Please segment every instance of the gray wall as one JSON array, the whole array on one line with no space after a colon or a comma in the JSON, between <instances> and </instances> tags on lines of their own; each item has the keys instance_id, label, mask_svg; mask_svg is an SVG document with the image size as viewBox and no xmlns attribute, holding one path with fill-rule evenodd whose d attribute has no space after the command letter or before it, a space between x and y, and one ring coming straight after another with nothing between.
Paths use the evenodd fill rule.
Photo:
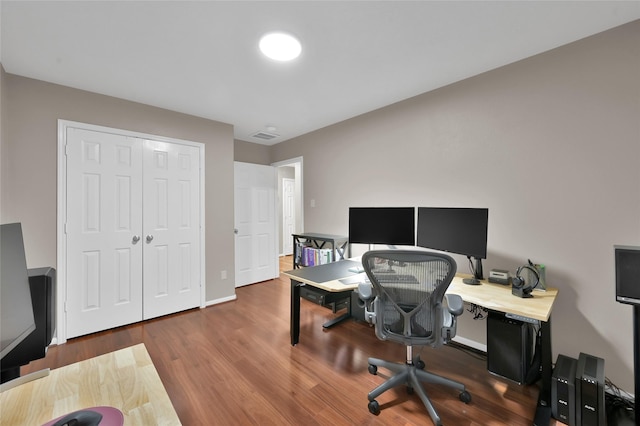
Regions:
<instances>
[{"instance_id":1,"label":"gray wall","mask_svg":"<svg viewBox=\"0 0 640 426\"><path fill-rule=\"evenodd\" d=\"M576 358L581 351L606 359L606 376L628 391L633 393L632 308L615 302L613 244L640 245L640 20L621 27L320 130L271 147L271 161L304 156L305 231L342 234L348 233L348 206L464 206L489 208L489 238L485 274L493 267L514 270L528 259L547 265L547 282L560 291L552 316L554 360L558 352ZM486 340L484 322L473 321L467 313L458 328L459 336L485 344ZM458 271L468 272L466 259L458 257Z\"/></svg>"},{"instance_id":2,"label":"gray wall","mask_svg":"<svg viewBox=\"0 0 640 426\"><path fill-rule=\"evenodd\" d=\"M211 301L235 297L233 191L233 127L229 125L101 95L43 82L5 73L2 80L2 135L2 206L1 219L3 223L21 221L23 225L28 267L56 266L57 119L62 119L203 143L205 147L206 249L206 300ZM221 270L228 271L228 278L221 281Z\"/></svg>"}]
</instances>

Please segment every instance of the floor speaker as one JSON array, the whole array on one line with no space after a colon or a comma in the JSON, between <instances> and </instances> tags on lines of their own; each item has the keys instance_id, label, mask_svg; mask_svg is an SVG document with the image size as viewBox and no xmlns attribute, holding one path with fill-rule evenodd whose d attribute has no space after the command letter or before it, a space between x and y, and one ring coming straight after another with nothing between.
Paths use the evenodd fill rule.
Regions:
<instances>
[{"instance_id":1,"label":"floor speaker","mask_svg":"<svg viewBox=\"0 0 640 426\"><path fill-rule=\"evenodd\" d=\"M570 426L576 426L576 403L575 382L577 363L576 359L560 354L557 358L554 370L552 376L552 393L551 397L552 407L552 416L556 419Z\"/></svg>"},{"instance_id":2,"label":"floor speaker","mask_svg":"<svg viewBox=\"0 0 640 426\"><path fill-rule=\"evenodd\" d=\"M531 325L518 320L507 318L501 313L490 311L487 320L487 365L488 371L494 374L514 381L521 385L525 382L532 359L533 345L533 334Z\"/></svg>"}]
</instances>

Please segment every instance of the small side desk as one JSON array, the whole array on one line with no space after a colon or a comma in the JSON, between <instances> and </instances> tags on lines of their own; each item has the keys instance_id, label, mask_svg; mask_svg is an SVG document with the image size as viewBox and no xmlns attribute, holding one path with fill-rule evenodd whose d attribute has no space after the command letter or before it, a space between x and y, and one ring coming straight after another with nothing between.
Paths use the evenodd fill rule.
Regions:
<instances>
[{"instance_id":1,"label":"small side desk","mask_svg":"<svg viewBox=\"0 0 640 426\"><path fill-rule=\"evenodd\" d=\"M117 408L124 414L124 425L162 425L173 426L181 423L149 355L143 343L52 370L49 375L17 386L0 393L0 402L1 412L0 425L40 425L68 413L86 408L101 406L109 406Z\"/></svg>"},{"instance_id":2,"label":"small side desk","mask_svg":"<svg viewBox=\"0 0 640 426\"><path fill-rule=\"evenodd\" d=\"M524 299L512 295L510 286L505 286L482 281L480 285L468 285L463 283L463 278L468 278L472 275L458 274L448 288L447 293L459 295L465 302L478 305L491 310L533 319L540 322L541 365L542 373L541 385L534 423L537 426L550 424L551 414L552 349L551 344L551 312L559 290L550 287L545 291L533 291L533 297ZM340 281L354 277L356 274L348 269L362 265L360 261L345 260L329 264L283 272L287 276L291 279L291 300L290 323L291 344L295 345L299 342L300 324L300 286L309 285L330 292L339 292L352 291L358 287L357 281L347 284Z\"/></svg>"}]
</instances>

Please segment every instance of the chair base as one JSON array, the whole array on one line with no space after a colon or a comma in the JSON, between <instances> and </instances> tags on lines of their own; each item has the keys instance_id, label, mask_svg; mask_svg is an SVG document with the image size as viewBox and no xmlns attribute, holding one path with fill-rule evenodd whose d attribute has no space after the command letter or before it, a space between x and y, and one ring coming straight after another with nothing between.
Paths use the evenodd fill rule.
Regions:
<instances>
[{"instance_id":1,"label":"chair base","mask_svg":"<svg viewBox=\"0 0 640 426\"><path fill-rule=\"evenodd\" d=\"M380 395L388 390L401 385L405 385L416 392L425 406L434 424L440 426L442 425L441 420L428 396L423 388L422 383L432 383L447 386L456 389L460 391L459 399L468 404L471 400L471 396L466 390L464 384L455 381L447 378L424 370L418 367L418 365L424 365L418 356L412 364L407 363L403 364L375 358L369 358L369 371L373 374L377 374L377 367L382 367L394 373L391 377L371 391L368 395L369 405L369 410L374 414L379 414L379 406L375 400Z\"/></svg>"}]
</instances>

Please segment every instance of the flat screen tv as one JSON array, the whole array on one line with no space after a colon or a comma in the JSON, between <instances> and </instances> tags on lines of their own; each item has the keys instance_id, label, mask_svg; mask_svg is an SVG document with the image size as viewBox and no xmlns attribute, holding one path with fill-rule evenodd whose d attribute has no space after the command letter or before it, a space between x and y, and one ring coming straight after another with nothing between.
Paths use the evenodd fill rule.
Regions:
<instances>
[{"instance_id":1,"label":"flat screen tv","mask_svg":"<svg viewBox=\"0 0 640 426\"><path fill-rule=\"evenodd\" d=\"M472 266L474 278L465 280L466 284L478 284L480 279L484 279L481 259L486 259L487 255L488 213L488 208L425 207L419 207L417 225L417 246L467 256ZM473 258L476 262L473 266Z\"/></svg>"},{"instance_id":2,"label":"flat screen tv","mask_svg":"<svg viewBox=\"0 0 640 426\"><path fill-rule=\"evenodd\" d=\"M36 327L33 310L21 225L17 223L0 225L0 356L0 362L15 347L32 333Z\"/></svg>"},{"instance_id":3,"label":"flat screen tv","mask_svg":"<svg viewBox=\"0 0 640 426\"><path fill-rule=\"evenodd\" d=\"M415 207L351 207L349 210L349 243L374 244L384 244L392 246L397 245L404 245L415 246Z\"/></svg>"},{"instance_id":4,"label":"flat screen tv","mask_svg":"<svg viewBox=\"0 0 640 426\"><path fill-rule=\"evenodd\" d=\"M614 245L615 269L616 295L616 301L627 304L640 305L640 246L628 246Z\"/></svg>"}]
</instances>

